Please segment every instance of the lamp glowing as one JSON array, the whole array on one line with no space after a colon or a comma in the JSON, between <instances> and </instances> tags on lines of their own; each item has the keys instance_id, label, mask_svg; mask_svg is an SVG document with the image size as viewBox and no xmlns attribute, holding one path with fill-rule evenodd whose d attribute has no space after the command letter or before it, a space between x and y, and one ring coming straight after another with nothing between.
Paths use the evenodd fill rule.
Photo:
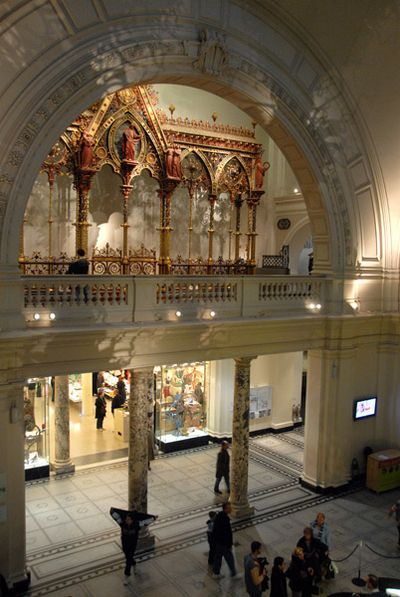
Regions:
<instances>
[{"instance_id":1,"label":"lamp glowing","mask_svg":"<svg viewBox=\"0 0 400 597\"><path fill-rule=\"evenodd\" d=\"M211 318L215 318L216 314L216 312L212 310L210 312L210 316Z\"/></svg>"},{"instance_id":2,"label":"lamp glowing","mask_svg":"<svg viewBox=\"0 0 400 597\"><path fill-rule=\"evenodd\" d=\"M182 316L182 312L178 310L175 312L176 317L180 318Z\"/></svg>"},{"instance_id":3,"label":"lamp glowing","mask_svg":"<svg viewBox=\"0 0 400 597\"><path fill-rule=\"evenodd\" d=\"M39 313L35 313L33 316L34 320L36 321L40 320L41 316Z\"/></svg>"},{"instance_id":4,"label":"lamp glowing","mask_svg":"<svg viewBox=\"0 0 400 597\"><path fill-rule=\"evenodd\" d=\"M52 311L49 315L49 319L51 320L55 320L56 318L56 314L53 312Z\"/></svg>"}]
</instances>

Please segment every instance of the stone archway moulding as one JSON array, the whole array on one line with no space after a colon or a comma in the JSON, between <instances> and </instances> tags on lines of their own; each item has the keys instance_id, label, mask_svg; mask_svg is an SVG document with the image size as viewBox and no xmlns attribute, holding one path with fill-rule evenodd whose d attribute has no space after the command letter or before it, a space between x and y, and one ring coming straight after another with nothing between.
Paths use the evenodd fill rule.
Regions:
<instances>
[{"instance_id":1,"label":"stone archway moulding","mask_svg":"<svg viewBox=\"0 0 400 597\"><path fill-rule=\"evenodd\" d=\"M277 64L276 56L266 50L256 58L254 50L232 34L224 40L214 29L204 35L199 27L181 26L173 40L169 29L167 39L154 41L154 36L132 21L128 30L124 28L110 34L106 29L98 33L96 38L87 36L71 55L60 54L26 91L26 97L9 109L3 130L8 143L8 152L2 156L0 175L0 219L1 241L0 263L15 264L18 250L18 234L27 199L42 160L57 137L79 111L108 92L132 83L151 82L171 82L198 86L223 96L254 116L276 142L287 158L299 181L308 210L315 244L316 270L327 273L353 266L360 257L356 247L362 247L362 222L351 201L354 189L348 174L348 161L356 164L358 173L360 160L369 182L369 193L375 196L367 158L362 158L362 145L356 146L357 132L349 126L347 139L335 129L336 120L329 117L336 91L325 75L314 70L314 95L307 96L299 78L288 78L286 64ZM339 141L343 143L342 163L334 159ZM152 40L144 39L130 43L136 26L139 36L147 35ZM325 107L315 108L317 94L323 94ZM381 252L377 233L376 255L370 258L379 261ZM336 112L346 109L341 100ZM334 149L329 141L333 136L336 140ZM379 221L374 224L376 231L381 230ZM29 118L22 119L22 114L29 114ZM374 214L379 219L379 209Z\"/></svg>"}]
</instances>

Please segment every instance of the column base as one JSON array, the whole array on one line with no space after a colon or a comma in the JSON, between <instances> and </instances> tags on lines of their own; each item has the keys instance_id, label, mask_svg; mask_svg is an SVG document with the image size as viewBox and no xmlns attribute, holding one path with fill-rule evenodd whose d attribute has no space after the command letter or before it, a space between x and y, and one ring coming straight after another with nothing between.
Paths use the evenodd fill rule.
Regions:
<instances>
[{"instance_id":1,"label":"column base","mask_svg":"<svg viewBox=\"0 0 400 597\"><path fill-rule=\"evenodd\" d=\"M344 491L352 486L352 483L349 481L345 481L337 485L332 485L334 484L328 486L320 485L312 481L302 477L300 477L299 482L301 486L314 492L318 494L328 494L330 495L343 492Z\"/></svg>"},{"instance_id":2,"label":"column base","mask_svg":"<svg viewBox=\"0 0 400 597\"><path fill-rule=\"evenodd\" d=\"M55 462L51 463L51 470L57 475L70 474L75 472L75 464L74 464L70 461L68 462L63 463Z\"/></svg>"},{"instance_id":3,"label":"column base","mask_svg":"<svg viewBox=\"0 0 400 597\"><path fill-rule=\"evenodd\" d=\"M9 589L17 594L24 594L29 589L31 580L31 574L29 570L26 570L23 574L13 577L7 579L8 590Z\"/></svg>"},{"instance_id":4,"label":"column base","mask_svg":"<svg viewBox=\"0 0 400 597\"><path fill-rule=\"evenodd\" d=\"M138 548L137 550L139 553L144 552L153 551L155 547L155 537L149 532L147 528L142 531L140 531L139 535L138 544Z\"/></svg>"},{"instance_id":5,"label":"column base","mask_svg":"<svg viewBox=\"0 0 400 597\"><path fill-rule=\"evenodd\" d=\"M232 514L233 518L238 519L243 519L251 517L254 513L254 507L253 507L248 504L238 505L232 504Z\"/></svg>"}]
</instances>

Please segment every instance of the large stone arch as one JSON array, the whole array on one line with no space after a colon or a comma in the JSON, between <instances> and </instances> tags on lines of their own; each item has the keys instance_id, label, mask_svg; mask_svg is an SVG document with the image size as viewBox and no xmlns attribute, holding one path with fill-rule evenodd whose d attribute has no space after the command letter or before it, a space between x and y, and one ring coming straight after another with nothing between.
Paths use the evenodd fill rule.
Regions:
<instances>
[{"instance_id":1,"label":"large stone arch","mask_svg":"<svg viewBox=\"0 0 400 597\"><path fill-rule=\"evenodd\" d=\"M12 265L17 262L19 229L28 197L42 160L57 137L78 112L107 93L132 83L171 82L201 87L224 97L242 108L263 126L285 154L300 184L309 213L315 246L315 272L341 273L366 259L369 264L379 264L382 256L381 210L374 184L374 176L353 117L349 115L343 98L326 72L280 24L280 32L251 11L257 3L246 2L245 24L253 29L253 37L240 34L234 20L225 38L221 32L223 11L215 15L213 28L208 14L192 14L184 1L174 13L163 3L155 2L156 16L146 9L146 2L124 2L121 11L129 5L129 15L122 21L113 13L107 21L65 36L64 40L42 54L25 69L18 72L4 97L3 107L13 90L20 89L19 99L6 109L1 123L6 150L1 154L0 175L0 226L1 232L0 263ZM355 198L358 187L362 188L364 213L359 211ZM216 6L225 6L240 18L239 8L233 3L215 2ZM364 251L370 231L374 232L375 243ZM367 230L363 228L363 214L370 219ZM209 31L207 40L200 41L201 31ZM63 13L56 16L66 29ZM140 19L134 17L134 11L141 11ZM262 31L262 40L254 33Z\"/></svg>"}]
</instances>

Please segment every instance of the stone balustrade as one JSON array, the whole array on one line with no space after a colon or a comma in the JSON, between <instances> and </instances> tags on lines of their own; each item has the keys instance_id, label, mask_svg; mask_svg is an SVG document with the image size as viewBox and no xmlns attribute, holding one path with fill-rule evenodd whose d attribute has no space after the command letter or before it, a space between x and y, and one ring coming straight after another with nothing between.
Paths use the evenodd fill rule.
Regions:
<instances>
[{"instance_id":1,"label":"stone balustrade","mask_svg":"<svg viewBox=\"0 0 400 597\"><path fill-rule=\"evenodd\" d=\"M28 327L73 325L75 321L89 325L101 323L148 322L206 320L217 320L231 318L305 316L328 312L330 280L311 276L237 276L221 277L159 276L145 277L109 276L100 281L98 276L67 276L59 277L27 276L23 278L24 296L24 314Z\"/></svg>"}]
</instances>

